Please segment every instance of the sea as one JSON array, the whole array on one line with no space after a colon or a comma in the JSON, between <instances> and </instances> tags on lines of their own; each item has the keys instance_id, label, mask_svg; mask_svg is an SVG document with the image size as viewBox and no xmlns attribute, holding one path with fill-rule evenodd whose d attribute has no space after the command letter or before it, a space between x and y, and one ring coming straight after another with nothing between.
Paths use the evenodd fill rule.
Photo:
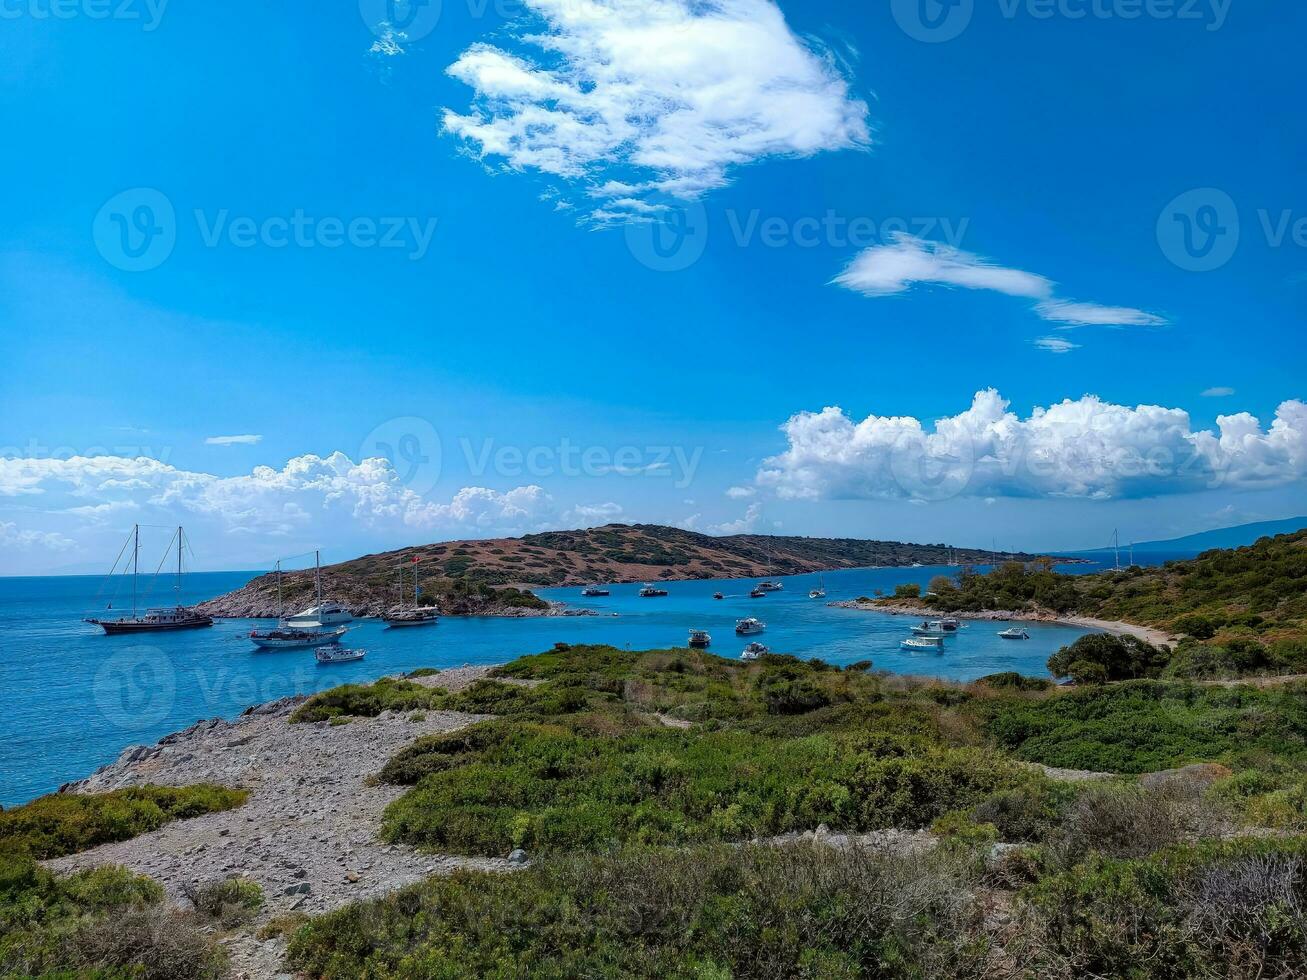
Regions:
<instances>
[{"instance_id":1,"label":"sea","mask_svg":"<svg viewBox=\"0 0 1307 980\"><path fill-rule=\"evenodd\" d=\"M637 598L638 585L616 585L608 598L582 599L579 588L539 589L540 597L598 611L596 616L529 618L443 618L433 626L388 631L380 621L356 620L346 637L347 646L367 649L364 661L318 667L311 651L255 652L247 633L269 621L219 619L212 628L141 636L108 636L82 618L98 611L96 596L102 581L99 576L0 577L0 806L12 806L49 792L114 760L129 745L152 744L164 735L211 717L234 718L250 705L419 668L493 664L549 649L556 643L600 643L633 650L684 646L690 628L710 631L713 653L736 659L747 641L734 636L735 620L754 615L767 624L762 640L773 650L842 665L869 659L877 670L966 681L1003 670L1045 676L1048 656L1087 631L1063 625L1028 623L1029 641L1006 641L996 636L1003 623L971 622L935 654L911 653L898 647L913 621L908 617L830 607L827 602L892 591L898 583L915 582L924 587L934 575L956 573L953 567L855 569L779 578L785 588L759 600L747 597L756 580L665 582L666 598ZM190 573L183 582L182 602L195 602L239 588L259 572ZM1061 569L1079 573L1101 570L1102 564L1072 564ZM820 579L828 592L825 602L807 598ZM1153 554L1135 559L1153 564L1174 556Z\"/></svg>"}]
</instances>

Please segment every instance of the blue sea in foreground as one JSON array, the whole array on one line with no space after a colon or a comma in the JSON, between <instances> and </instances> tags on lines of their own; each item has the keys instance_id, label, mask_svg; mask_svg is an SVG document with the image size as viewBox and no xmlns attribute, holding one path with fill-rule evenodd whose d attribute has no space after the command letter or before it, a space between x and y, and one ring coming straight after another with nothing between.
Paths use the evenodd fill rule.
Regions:
<instances>
[{"instance_id":1,"label":"blue sea in foreground","mask_svg":"<svg viewBox=\"0 0 1307 980\"><path fill-rule=\"evenodd\" d=\"M536 618L443 618L436 626L387 631L379 621L356 621L346 643L369 650L365 661L319 668L309 650L256 654L246 635L260 620L220 620L211 628L168 634L108 637L81 619L94 611L99 576L0 578L0 684L4 709L0 716L0 806L25 802L114 760L125 746L153 742L202 718L236 716L249 705L426 666L439 668L496 663L548 649L556 642L602 643L635 650L684 645L689 628L707 629L713 636L712 652L736 658L746 642L733 634L735 620L752 614L768 623L764 641L773 651L820 658L839 666L870 658L877 670L968 680L1003 670L1045 676L1048 656L1086 631L1058 625L1029 624L1030 641L1004 641L995 636L1001 625L977 621L946 642L943 655L913 654L898 648L912 622L906 617L828 607L827 602L861 596L957 571L946 567L851 569L825 574L826 602L806 598L818 575L783 577L784 590L762 599L747 598L753 580L672 582L666 598L639 599L636 585L613 586L612 597L582 600L577 589L541 589L541 597L599 611L600 616ZM243 586L256 572L195 573L185 579L185 603L212 597ZM1090 572L1102 565L1067 565L1065 571ZM711 599L716 590L727 594L723 602ZM1172 556L1148 555L1149 563Z\"/></svg>"}]
</instances>

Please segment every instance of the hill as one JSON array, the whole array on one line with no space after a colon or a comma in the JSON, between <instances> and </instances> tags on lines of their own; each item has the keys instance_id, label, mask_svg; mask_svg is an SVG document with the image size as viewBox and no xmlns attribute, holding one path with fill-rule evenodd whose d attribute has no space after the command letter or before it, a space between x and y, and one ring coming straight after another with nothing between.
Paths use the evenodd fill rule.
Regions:
<instances>
[{"instance_id":1,"label":"hill","mask_svg":"<svg viewBox=\"0 0 1307 980\"><path fill-rule=\"evenodd\" d=\"M1209 550L1192 559L1175 560L1156 567L1134 567L1079 576L1060 574L1048 568L1010 562L985 575L964 572L952 580L941 576L931 583L931 595L925 601L915 598L915 586L902 587L896 598L877 601L882 606L928 607L946 612L1012 611L1019 616L1077 615L1156 627L1182 638L1158 666L1166 676L1206 677L1307 671L1307 529L1295 533L1263 538L1248 547Z\"/></svg>"},{"instance_id":2,"label":"hill","mask_svg":"<svg viewBox=\"0 0 1307 980\"><path fill-rule=\"evenodd\" d=\"M1251 523L1210 530L1172 539L1133 543L1135 553L1161 552L1198 554L1214 548L1236 548L1250 545L1265 537L1292 533L1307 528L1307 516ZM1095 553L1111 554L1112 548L1093 549Z\"/></svg>"},{"instance_id":3,"label":"hill","mask_svg":"<svg viewBox=\"0 0 1307 980\"><path fill-rule=\"evenodd\" d=\"M415 570L424 597L438 599L443 611L452 614L542 614L549 606L524 590L530 587L784 575L855 567L991 562L992 552L890 541L751 535L716 537L667 526L615 524L593 529L550 532L511 538L434 543L365 556L322 568L325 595L350 607L356 615L378 615L398 598L396 570L401 564ZM231 616L276 616L276 578L270 574L258 577L242 589L202 604L208 614ZM283 572L282 583L287 608L302 606L312 594L312 571ZM1001 560L1033 560L1035 555L999 553Z\"/></svg>"}]
</instances>

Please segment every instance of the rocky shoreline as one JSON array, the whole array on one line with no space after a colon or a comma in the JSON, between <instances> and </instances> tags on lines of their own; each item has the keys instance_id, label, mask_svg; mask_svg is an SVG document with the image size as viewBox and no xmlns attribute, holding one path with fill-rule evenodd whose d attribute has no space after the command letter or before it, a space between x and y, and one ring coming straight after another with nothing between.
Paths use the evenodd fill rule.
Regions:
<instances>
[{"instance_id":1,"label":"rocky shoreline","mask_svg":"<svg viewBox=\"0 0 1307 980\"><path fill-rule=\"evenodd\" d=\"M260 619L278 619L278 607L275 597L269 596L264 589L247 586L233 592L199 603L196 608L202 613L217 618ZM560 602L548 602L545 608L535 608L490 602L468 609L441 610L441 616L522 618L595 616L599 614L594 610L572 607ZM379 618L392 607L379 598L358 601L346 601L341 603L353 617L362 619Z\"/></svg>"},{"instance_id":2,"label":"rocky shoreline","mask_svg":"<svg viewBox=\"0 0 1307 980\"><path fill-rule=\"evenodd\" d=\"M174 904L183 904L183 886L235 876L246 877L262 886L266 901L259 921L290 912L321 913L353 901L379 896L432 875L460 868L509 869L509 860L435 855L379 841L382 811L408 788L370 783L369 779L398 751L421 736L452 731L484 719L482 715L435 711L352 719L348 724L289 724L289 715L305 698L296 696L253 707L232 722L214 718L164 737L153 746L128 746L116 761L61 791L91 793L147 784L179 786L210 782L250 791L248 802L234 810L177 821L142 836L45 862L52 870L65 871L109 864L121 865L159 881ZM235 976L266 977L280 973L281 943L242 933L229 939ZM456 690L486 676L491 667L454 668L416 682Z\"/></svg>"},{"instance_id":3,"label":"rocky shoreline","mask_svg":"<svg viewBox=\"0 0 1307 980\"><path fill-rule=\"evenodd\" d=\"M841 600L827 603L831 607L926 618L952 617L965 620L1007 622L1040 622L1066 625L1105 632L1118 636L1131 635L1154 645L1175 644L1177 637L1162 630L1121 621L1108 621L1089 617L1069 616L1049 609L1017 610L985 610L949 613L909 601L883 600Z\"/></svg>"}]
</instances>

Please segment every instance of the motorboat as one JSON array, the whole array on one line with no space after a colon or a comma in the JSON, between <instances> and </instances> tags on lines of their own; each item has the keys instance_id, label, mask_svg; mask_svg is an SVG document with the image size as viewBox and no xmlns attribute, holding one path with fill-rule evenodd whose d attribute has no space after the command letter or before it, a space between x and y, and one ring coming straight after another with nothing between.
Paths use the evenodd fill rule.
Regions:
<instances>
[{"instance_id":1,"label":"motorboat","mask_svg":"<svg viewBox=\"0 0 1307 980\"><path fill-rule=\"evenodd\" d=\"M739 659L747 662L756 661L770 652L768 647L761 643L757 642L750 642L744 649L741 654Z\"/></svg>"},{"instance_id":2,"label":"motorboat","mask_svg":"<svg viewBox=\"0 0 1307 980\"><path fill-rule=\"evenodd\" d=\"M582 589L581 594L584 597L606 597L611 595L610 590L606 587L595 585L590 585Z\"/></svg>"},{"instance_id":3,"label":"motorboat","mask_svg":"<svg viewBox=\"0 0 1307 980\"><path fill-rule=\"evenodd\" d=\"M699 649L707 649L711 644L711 637L709 633L703 630L693 629L689 631L688 643L689 647Z\"/></svg>"},{"instance_id":4,"label":"motorboat","mask_svg":"<svg viewBox=\"0 0 1307 980\"><path fill-rule=\"evenodd\" d=\"M723 593L719 592L715 592L713 595L713 600L722 600L725 598Z\"/></svg>"},{"instance_id":5,"label":"motorboat","mask_svg":"<svg viewBox=\"0 0 1307 980\"><path fill-rule=\"evenodd\" d=\"M1009 640L1029 640L1030 636L1027 630L1023 627L1011 627L1007 629L999 631L997 635L1001 638Z\"/></svg>"},{"instance_id":6,"label":"motorboat","mask_svg":"<svg viewBox=\"0 0 1307 980\"><path fill-rule=\"evenodd\" d=\"M924 623L910 627L912 632L917 636L939 638L949 635L947 632L934 623Z\"/></svg>"},{"instance_id":7,"label":"motorboat","mask_svg":"<svg viewBox=\"0 0 1307 980\"><path fill-rule=\"evenodd\" d=\"M760 588L755 588L749 592L749 598L761 598L766 596L767 592Z\"/></svg>"},{"instance_id":8,"label":"motorboat","mask_svg":"<svg viewBox=\"0 0 1307 980\"><path fill-rule=\"evenodd\" d=\"M956 617L946 617L938 621L939 625L944 631L951 632L955 632L961 628L961 623Z\"/></svg>"},{"instance_id":9,"label":"motorboat","mask_svg":"<svg viewBox=\"0 0 1307 980\"><path fill-rule=\"evenodd\" d=\"M670 593L666 590L647 584L638 591L638 596L643 598L654 597L665 597Z\"/></svg>"},{"instance_id":10,"label":"motorboat","mask_svg":"<svg viewBox=\"0 0 1307 980\"><path fill-rule=\"evenodd\" d=\"M738 620L735 629L736 634L740 636L762 634L765 630L765 624L759 620L753 617Z\"/></svg>"},{"instance_id":11,"label":"motorboat","mask_svg":"<svg viewBox=\"0 0 1307 980\"><path fill-rule=\"evenodd\" d=\"M758 583L757 588L765 593L779 591L783 591L783 584L769 580Z\"/></svg>"},{"instance_id":12,"label":"motorboat","mask_svg":"<svg viewBox=\"0 0 1307 980\"><path fill-rule=\"evenodd\" d=\"M131 614L110 618L104 615L84 620L100 627L106 635L169 631L206 627L213 625L212 617L180 603L183 576L184 530L180 525L175 532L177 566L174 593L178 601L173 606L149 608L138 614L138 598L149 598L150 587L146 587L145 596L139 596L140 525L137 523L119 555L120 562L129 543L133 549L131 559L132 595ZM118 572L118 560L108 575L109 580ZM172 553L171 539L164 558ZM127 570L127 563L123 564L123 575ZM105 608L112 610L112 601Z\"/></svg>"},{"instance_id":13,"label":"motorboat","mask_svg":"<svg viewBox=\"0 0 1307 980\"><path fill-rule=\"evenodd\" d=\"M346 648L336 645L318 647L315 651L315 659L319 665L326 665L359 661L364 659L367 651L363 649L354 649Z\"/></svg>"},{"instance_id":14,"label":"motorboat","mask_svg":"<svg viewBox=\"0 0 1307 980\"><path fill-rule=\"evenodd\" d=\"M319 602L295 614L286 620L286 625L298 628L311 628L319 626L328 626L351 622L354 618L351 612L341 604L333 602L323 603Z\"/></svg>"},{"instance_id":15,"label":"motorboat","mask_svg":"<svg viewBox=\"0 0 1307 980\"><path fill-rule=\"evenodd\" d=\"M913 637L901 640L900 647L908 651L927 652L937 652L941 651L943 646L942 639L938 638Z\"/></svg>"}]
</instances>

